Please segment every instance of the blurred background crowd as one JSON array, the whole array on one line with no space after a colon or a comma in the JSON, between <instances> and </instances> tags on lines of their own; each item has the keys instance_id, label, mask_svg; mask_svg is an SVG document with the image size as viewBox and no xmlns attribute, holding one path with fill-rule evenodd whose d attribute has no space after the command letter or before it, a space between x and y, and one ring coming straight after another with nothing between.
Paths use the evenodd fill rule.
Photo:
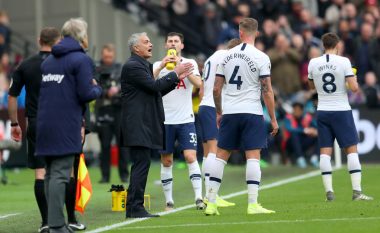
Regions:
<instances>
[{"instance_id":1,"label":"blurred background crowd","mask_svg":"<svg viewBox=\"0 0 380 233\"><path fill-rule=\"evenodd\" d=\"M269 55L272 65L272 82L276 96L276 113L281 126L281 132L277 137L270 140L270 151L264 151L268 156L264 160L270 160L270 156L277 155L279 161L304 167L309 164L317 166L318 160L316 148L315 112L316 94L307 86L307 69L309 60L323 54L320 36L327 32L336 32L342 40L340 47L340 54L349 58L358 71L357 75L361 88L357 94L349 93L349 99L352 105L364 105L371 109L380 107L380 88L378 80L380 76L380 8L377 0L109 0L115 8L137 16L142 23L153 24L159 29L157 33L163 36L172 31L181 32L185 37L184 56L196 58L201 73L204 61L216 50L223 48L226 41L238 37L238 22L245 17L252 17L258 20L260 34L256 41L256 47ZM126 51L115 51L113 44L105 44L101 51L101 60L97 62L97 75L105 92L102 99L92 105L91 109L93 129L98 135L102 149L99 158L117 153L116 138L117 119L120 105L119 98L120 84L119 80L120 66L115 60L115 53L126 53ZM10 18L5 11L0 11L0 109L7 109L7 95L12 73L23 57L11 50L12 36ZM194 109L196 113L199 102L198 90L194 90ZM104 171L110 165L105 159L102 163ZM24 107L22 95L19 99L19 107ZM199 158L202 157L201 143L199 143Z\"/></svg>"}]
</instances>

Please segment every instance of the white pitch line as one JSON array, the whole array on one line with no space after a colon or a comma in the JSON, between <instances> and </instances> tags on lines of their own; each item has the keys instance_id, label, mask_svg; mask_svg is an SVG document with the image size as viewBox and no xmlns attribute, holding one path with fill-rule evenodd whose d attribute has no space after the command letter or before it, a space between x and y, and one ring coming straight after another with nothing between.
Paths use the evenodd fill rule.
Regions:
<instances>
[{"instance_id":1,"label":"white pitch line","mask_svg":"<svg viewBox=\"0 0 380 233\"><path fill-rule=\"evenodd\" d=\"M302 180L310 178L316 176L320 174L320 173L319 169L315 171L310 172L300 175L296 176L282 180L265 185L261 186L260 190L268 189L284 185L285 184L291 183ZM102 227L89 231L85 231L88 233L98 233L108 231L117 228L146 220L151 218L140 218L136 219L128 220L122 222ZM194 207L194 203L189 205L183 206L170 211L167 211L156 213L162 216L174 213ZM247 193L246 189L245 191L241 191L222 196L222 198L226 199L242 195Z\"/></svg>"},{"instance_id":2,"label":"white pitch line","mask_svg":"<svg viewBox=\"0 0 380 233\"><path fill-rule=\"evenodd\" d=\"M0 219L4 219L10 217L22 214L20 213L12 213L14 214L9 214L0 216Z\"/></svg>"},{"instance_id":3,"label":"white pitch line","mask_svg":"<svg viewBox=\"0 0 380 233\"><path fill-rule=\"evenodd\" d=\"M291 223L289 224L296 223L321 222L328 222L347 221L351 221L374 220L379 220L380 218L380 217L370 217L362 218L364 217L360 218L346 218L324 219L305 219L287 220L283 220L261 221L255 221L233 222L229 222L207 223L194 223L186 224L166 225L144 226L136 226L124 227L116 229L117 231L122 230L155 229L166 228L191 227L202 227L209 226L232 225L244 225L251 224L249 225L264 224L278 224Z\"/></svg>"}]
</instances>

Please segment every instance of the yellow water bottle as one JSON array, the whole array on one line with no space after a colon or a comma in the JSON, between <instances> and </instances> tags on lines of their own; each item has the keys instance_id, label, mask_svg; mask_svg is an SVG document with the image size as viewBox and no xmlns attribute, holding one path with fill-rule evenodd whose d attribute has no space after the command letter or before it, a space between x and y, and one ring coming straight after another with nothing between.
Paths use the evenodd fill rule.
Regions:
<instances>
[{"instance_id":1,"label":"yellow water bottle","mask_svg":"<svg viewBox=\"0 0 380 233\"><path fill-rule=\"evenodd\" d=\"M176 64L176 62L170 62L166 63L166 69L169 70L173 70L175 68ZM167 50L167 55L170 56L177 56L177 53L175 49L173 48Z\"/></svg>"}]
</instances>

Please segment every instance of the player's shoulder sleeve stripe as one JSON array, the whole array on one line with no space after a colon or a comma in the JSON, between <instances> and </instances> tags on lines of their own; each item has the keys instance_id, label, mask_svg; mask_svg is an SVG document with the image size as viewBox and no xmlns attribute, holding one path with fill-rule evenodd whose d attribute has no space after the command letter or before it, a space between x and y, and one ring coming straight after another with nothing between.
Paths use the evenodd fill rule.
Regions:
<instances>
[{"instance_id":1,"label":"player's shoulder sleeve stripe","mask_svg":"<svg viewBox=\"0 0 380 233\"><path fill-rule=\"evenodd\" d=\"M265 74L267 75L260 75L259 78L262 79L270 77L270 74Z\"/></svg>"},{"instance_id":2,"label":"player's shoulder sleeve stripe","mask_svg":"<svg viewBox=\"0 0 380 233\"><path fill-rule=\"evenodd\" d=\"M346 75L345 78L355 77L355 75Z\"/></svg>"},{"instance_id":3,"label":"player's shoulder sleeve stripe","mask_svg":"<svg viewBox=\"0 0 380 233\"><path fill-rule=\"evenodd\" d=\"M244 51L247 45L246 43L243 43L240 50L243 51Z\"/></svg>"},{"instance_id":4,"label":"player's shoulder sleeve stripe","mask_svg":"<svg viewBox=\"0 0 380 233\"><path fill-rule=\"evenodd\" d=\"M222 74L218 74L217 72L216 76L220 76L220 77L224 78L226 77Z\"/></svg>"}]
</instances>

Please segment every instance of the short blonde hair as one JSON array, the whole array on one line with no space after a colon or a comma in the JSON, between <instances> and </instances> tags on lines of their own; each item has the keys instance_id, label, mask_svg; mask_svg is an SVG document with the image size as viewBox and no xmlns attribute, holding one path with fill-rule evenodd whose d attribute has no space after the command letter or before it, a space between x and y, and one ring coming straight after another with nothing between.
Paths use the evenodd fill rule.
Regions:
<instances>
[{"instance_id":1,"label":"short blonde hair","mask_svg":"<svg viewBox=\"0 0 380 233\"><path fill-rule=\"evenodd\" d=\"M252 34L256 33L258 29L258 21L252 18L243 18L239 23L239 30L243 31L247 33Z\"/></svg>"},{"instance_id":2,"label":"short blonde hair","mask_svg":"<svg viewBox=\"0 0 380 233\"><path fill-rule=\"evenodd\" d=\"M61 32L62 36L69 36L73 38L79 42L82 42L86 37L87 39L87 30L88 26L87 22L82 19L84 18L71 18L71 19L65 22L62 28Z\"/></svg>"}]
</instances>

